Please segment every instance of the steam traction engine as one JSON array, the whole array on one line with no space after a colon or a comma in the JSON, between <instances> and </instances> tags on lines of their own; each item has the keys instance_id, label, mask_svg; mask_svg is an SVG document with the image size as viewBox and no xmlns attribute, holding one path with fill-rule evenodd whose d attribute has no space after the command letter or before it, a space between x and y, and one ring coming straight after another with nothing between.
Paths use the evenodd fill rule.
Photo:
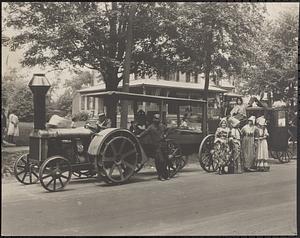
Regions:
<instances>
[{"instance_id":1,"label":"steam traction engine","mask_svg":"<svg viewBox=\"0 0 300 238\"><path fill-rule=\"evenodd\" d=\"M83 127L73 128L46 128L45 96L50 87L50 84L43 74L35 74L29 84L34 97L34 129L30 135L29 154L22 155L15 163L14 168L14 173L17 180L25 185L37 183L39 181L45 189L52 192L62 190L69 182L72 175L79 177L88 177L96 175L100 177L106 182L112 184L118 184L126 182L132 176L140 170L148 158L136 136L128 130L117 128L108 128L96 133L89 129ZM172 159L168 165L173 175L179 171L179 163L174 164ZM168 158L178 158L178 149L174 150L170 145L168 152Z\"/></svg>"}]
</instances>

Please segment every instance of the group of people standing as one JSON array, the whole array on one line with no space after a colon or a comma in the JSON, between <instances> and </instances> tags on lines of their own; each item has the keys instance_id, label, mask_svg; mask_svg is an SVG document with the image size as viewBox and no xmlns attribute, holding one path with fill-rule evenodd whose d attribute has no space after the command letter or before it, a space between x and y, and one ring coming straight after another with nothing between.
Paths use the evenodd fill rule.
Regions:
<instances>
[{"instance_id":1,"label":"group of people standing","mask_svg":"<svg viewBox=\"0 0 300 238\"><path fill-rule=\"evenodd\" d=\"M254 115L247 119L247 124L240 129L241 122L245 116L245 110L242 106L242 103L238 103L236 107L232 111L230 116L226 118L222 118L215 133L214 148L212 152L212 156L213 160L216 165L218 174L229 173L239 173L257 171L269 171L270 168L267 161L268 159L268 148L267 139L269 135L266 126L266 119L262 116L256 119Z\"/></svg>"}]
</instances>

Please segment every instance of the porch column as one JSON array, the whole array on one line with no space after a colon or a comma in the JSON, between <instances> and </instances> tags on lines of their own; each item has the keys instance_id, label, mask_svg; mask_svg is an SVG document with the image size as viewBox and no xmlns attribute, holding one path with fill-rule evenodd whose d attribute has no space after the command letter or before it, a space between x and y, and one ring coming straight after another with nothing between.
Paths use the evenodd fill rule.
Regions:
<instances>
[{"instance_id":1,"label":"porch column","mask_svg":"<svg viewBox=\"0 0 300 238\"><path fill-rule=\"evenodd\" d=\"M82 97L80 93L79 96L78 105L77 105L78 107L78 111L77 110L77 109L74 110L77 112L79 112L81 111L81 103L82 103L81 99Z\"/></svg>"},{"instance_id":2,"label":"porch column","mask_svg":"<svg viewBox=\"0 0 300 238\"><path fill-rule=\"evenodd\" d=\"M162 100L159 106L159 110L160 114L161 122L164 122L163 117L163 104L164 104L163 100Z\"/></svg>"},{"instance_id":3,"label":"porch column","mask_svg":"<svg viewBox=\"0 0 300 238\"><path fill-rule=\"evenodd\" d=\"M134 121L136 121L136 116L138 108L137 101L133 101L133 109Z\"/></svg>"},{"instance_id":4,"label":"porch column","mask_svg":"<svg viewBox=\"0 0 300 238\"><path fill-rule=\"evenodd\" d=\"M166 118L168 115L168 104L166 104ZM168 89L166 92L166 97L169 97L170 92Z\"/></svg>"},{"instance_id":5,"label":"porch column","mask_svg":"<svg viewBox=\"0 0 300 238\"><path fill-rule=\"evenodd\" d=\"M105 111L104 108L103 98L98 98L98 113L100 113L101 111L101 113Z\"/></svg>"},{"instance_id":6,"label":"porch column","mask_svg":"<svg viewBox=\"0 0 300 238\"><path fill-rule=\"evenodd\" d=\"M88 107L88 98L86 95L84 99L85 100L84 103L84 111L86 111Z\"/></svg>"},{"instance_id":7,"label":"porch column","mask_svg":"<svg viewBox=\"0 0 300 238\"><path fill-rule=\"evenodd\" d=\"M99 112L99 98L97 97L95 97L95 114L98 114Z\"/></svg>"},{"instance_id":8,"label":"porch column","mask_svg":"<svg viewBox=\"0 0 300 238\"><path fill-rule=\"evenodd\" d=\"M188 95L188 99L191 99L191 93L189 91ZM188 107L190 112L191 110L192 112L192 106L190 105Z\"/></svg>"},{"instance_id":9,"label":"porch column","mask_svg":"<svg viewBox=\"0 0 300 238\"><path fill-rule=\"evenodd\" d=\"M178 103L176 106L177 107L176 112L177 110L177 126L180 127L180 107Z\"/></svg>"},{"instance_id":10,"label":"porch column","mask_svg":"<svg viewBox=\"0 0 300 238\"><path fill-rule=\"evenodd\" d=\"M146 102L142 102L142 108L145 113L146 111ZM143 94L144 95L146 95L146 89L144 85L142 86Z\"/></svg>"}]
</instances>

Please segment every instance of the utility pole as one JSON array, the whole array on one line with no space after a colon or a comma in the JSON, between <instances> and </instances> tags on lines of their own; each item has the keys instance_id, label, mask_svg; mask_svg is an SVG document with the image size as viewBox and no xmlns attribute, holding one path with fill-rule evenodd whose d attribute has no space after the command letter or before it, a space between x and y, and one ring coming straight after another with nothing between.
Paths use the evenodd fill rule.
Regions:
<instances>
[{"instance_id":1,"label":"utility pole","mask_svg":"<svg viewBox=\"0 0 300 238\"><path fill-rule=\"evenodd\" d=\"M127 32L126 41L126 49L125 56L124 69L123 84L122 91L125 92L129 92L129 78L130 74L131 56L132 49L133 33L132 34L133 18L135 13L135 9L136 9L135 3L131 2L133 3L130 3L129 16ZM128 101L124 99L121 103L121 128L127 128L128 120Z\"/></svg>"}]
</instances>

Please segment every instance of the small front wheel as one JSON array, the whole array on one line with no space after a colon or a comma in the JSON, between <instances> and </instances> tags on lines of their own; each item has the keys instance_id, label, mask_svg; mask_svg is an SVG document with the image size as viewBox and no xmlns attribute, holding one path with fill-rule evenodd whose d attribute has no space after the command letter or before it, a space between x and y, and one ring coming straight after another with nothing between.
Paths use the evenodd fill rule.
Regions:
<instances>
[{"instance_id":1,"label":"small front wheel","mask_svg":"<svg viewBox=\"0 0 300 238\"><path fill-rule=\"evenodd\" d=\"M42 185L45 189L51 192L54 192L62 190L69 182L72 174L71 167L70 163L66 158L58 156L54 156L45 160L42 165L39 171L39 178Z\"/></svg>"},{"instance_id":2,"label":"small front wheel","mask_svg":"<svg viewBox=\"0 0 300 238\"><path fill-rule=\"evenodd\" d=\"M28 154L25 154L23 155L15 161L14 166L14 174L17 180L21 183L25 185L27 185L34 184L38 182L38 173L37 171L38 167L37 165L32 163L29 159Z\"/></svg>"},{"instance_id":3,"label":"small front wheel","mask_svg":"<svg viewBox=\"0 0 300 238\"><path fill-rule=\"evenodd\" d=\"M182 157L182 153L181 149L179 145L171 141L167 141L167 147L168 151L167 155L168 157L167 164L167 168L169 175L170 178L174 177L179 171L180 170L183 163L184 163Z\"/></svg>"}]
</instances>

